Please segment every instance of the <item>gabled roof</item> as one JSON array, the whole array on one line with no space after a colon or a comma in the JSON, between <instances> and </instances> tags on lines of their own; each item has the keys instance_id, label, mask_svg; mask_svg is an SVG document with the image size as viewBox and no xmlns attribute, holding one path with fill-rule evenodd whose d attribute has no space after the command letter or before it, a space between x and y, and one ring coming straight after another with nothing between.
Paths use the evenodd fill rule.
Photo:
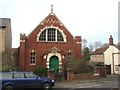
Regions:
<instances>
[{"instance_id":1,"label":"gabled roof","mask_svg":"<svg viewBox=\"0 0 120 90\"><path fill-rule=\"evenodd\" d=\"M46 24L44 25L49 24L58 24L62 26L63 24L62 23L52 11L41 23L42 25Z\"/></svg>"},{"instance_id":2,"label":"gabled roof","mask_svg":"<svg viewBox=\"0 0 120 90\"><path fill-rule=\"evenodd\" d=\"M109 42L108 46L103 47L101 48L96 49L95 51L91 53L91 55L102 54L109 48L109 46L113 46L119 50L120 50L120 43L116 44L118 45L113 44L113 39L111 34L109 38Z\"/></svg>"},{"instance_id":3,"label":"gabled roof","mask_svg":"<svg viewBox=\"0 0 120 90\"><path fill-rule=\"evenodd\" d=\"M43 28L47 26L51 26L52 24L52 26L65 28L67 31L68 32L69 32L69 34L73 37L72 35L68 30L65 26L58 18L53 12L53 10L51 10L51 13L39 24L37 26L28 36L30 36L34 31L35 30L39 27L42 27Z\"/></svg>"},{"instance_id":4,"label":"gabled roof","mask_svg":"<svg viewBox=\"0 0 120 90\"><path fill-rule=\"evenodd\" d=\"M91 52L91 55L102 54L107 50L109 46L105 47L104 47L96 49L92 54Z\"/></svg>"}]
</instances>

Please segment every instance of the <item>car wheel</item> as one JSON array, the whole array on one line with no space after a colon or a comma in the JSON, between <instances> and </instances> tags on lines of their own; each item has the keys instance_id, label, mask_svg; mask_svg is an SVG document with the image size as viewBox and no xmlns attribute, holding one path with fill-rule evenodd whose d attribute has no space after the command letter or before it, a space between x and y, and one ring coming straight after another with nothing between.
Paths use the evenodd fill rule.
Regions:
<instances>
[{"instance_id":1,"label":"car wheel","mask_svg":"<svg viewBox=\"0 0 120 90\"><path fill-rule=\"evenodd\" d=\"M4 87L4 90L14 90L14 87L12 85L8 85Z\"/></svg>"},{"instance_id":2,"label":"car wheel","mask_svg":"<svg viewBox=\"0 0 120 90\"><path fill-rule=\"evenodd\" d=\"M49 90L51 88L50 83L44 83L43 87L45 90Z\"/></svg>"}]
</instances>

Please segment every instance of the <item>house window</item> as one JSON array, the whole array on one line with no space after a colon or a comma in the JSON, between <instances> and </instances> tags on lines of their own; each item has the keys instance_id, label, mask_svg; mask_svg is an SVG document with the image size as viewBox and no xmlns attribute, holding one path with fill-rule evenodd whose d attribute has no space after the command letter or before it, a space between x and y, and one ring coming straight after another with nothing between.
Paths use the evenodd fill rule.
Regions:
<instances>
[{"instance_id":1,"label":"house window","mask_svg":"<svg viewBox=\"0 0 120 90\"><path fill-rule=\"evenodd\" d=\"M115 71L119 71L119 66L117 65L115 65Z\"/></svg>"},{"instance_id":2,"label":"house window","mask_svg":"<svg viewBox=\"0 0 120 90\"><path fill-rule=\"evenodd\" d=\"M72 58L72 54L73 53L69 52L68 51L67 56L68 61L70 61Z\"/></svg>"},{"instance_id":3,"label":"house window","mask_svg":"<svg viewBox=\"0 0 120 90\"><path fill-rule=\"evenodd\" d=\"M50 42L48 41L52 42L50 41L55 42L64 42L65 41L61 32L58 30L54 28L49 28L45 29L45 30L41 32L39 39L39 41L47 41Z\"/></svg>"},{"instance_id":4,"label":"house window","mask_svg":"<svg viewBox=\"0 0 120 90\"><path fill-rule=\"evenodd\" d=\"M35 51L34 50L30 52L30 65L35 65L36 62L35 58L36 60L35 55Z\"/></svg>"}]
</instances>

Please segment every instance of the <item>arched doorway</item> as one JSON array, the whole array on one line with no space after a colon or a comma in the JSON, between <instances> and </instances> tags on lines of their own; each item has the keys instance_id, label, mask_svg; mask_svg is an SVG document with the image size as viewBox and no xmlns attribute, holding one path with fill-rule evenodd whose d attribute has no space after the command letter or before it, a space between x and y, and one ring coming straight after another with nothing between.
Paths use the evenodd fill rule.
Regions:
<instances>
[{"instance_id":1,"label":"arched doorway","mask_svg":"<svg viewBox=\"0 0 120 90\"><path fill-rule=\"evenodd\" d=\"M56 75L59 71L59 60L57 56L52 56L49 61L49 68L50 70L54 70L54 72Z\"/></svg>"}]
</instances>

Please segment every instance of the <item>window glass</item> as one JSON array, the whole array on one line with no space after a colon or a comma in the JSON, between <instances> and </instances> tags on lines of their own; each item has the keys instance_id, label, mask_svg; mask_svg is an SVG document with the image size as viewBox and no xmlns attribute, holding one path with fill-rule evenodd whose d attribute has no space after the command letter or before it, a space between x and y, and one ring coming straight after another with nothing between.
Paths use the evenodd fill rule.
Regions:
<instances>
[{"instance_id":1,"label":"window glass","mask_svg":"<svg viewBox=\"0 0 120 90\"><path fill-rule=\"evenodd\" d=\"M25 73L26 78L37 78L37 76L31 73Z\"/></svg>"},{"instance_id":2,"label":"window glass","mask_svg":"<svg viewBox=\"0 0 120 90\"><path fill-rule=\"evenodd\" d=\"M71 52L68 52L67 55L68 60L71 60L72 59L72 55Z\"/></svg>"},{"instance_id":3,"label":"window glass","mask_svg":"<svg viewBox=\"0 0 120 90\"><path fill-rule=\"evenodd\" d=\"M30 60L30 64L35 64L35 52L31 52L30 54L31 54Z\"/></svg>"},{"instance_id":4,"label":"window glass","mask_svg":"<svg viewBox=\"0 0 120 90\"><path fill-rule=\"evenodd\" d=\"M46 41L46 30L44 30L41 34L39 40L42 41Z\"/></svg>"},{"instance_id":5,"label":"window glass","mask_svg":"<svg viewBox=\"0 0 120 90\"><path fill-rule=\"evenodd\" d=\"M14 78L24 78L24 73L14 73Z\"/></svg>"},{"instance_id":6,"label":"window glass","mask_svg":"<svg viewBox=\"0 0 120 90\"><path fill-rule=\"evenodd\" d=\"M55 33L56 34L55 32L56 30L52 28L49 28L48 31L48 41L55 41L55 35L56 37Z\"/></svg>"},{"instance_id":7,"label":"window glass","mask_svg":"<svg viewBox=\"0 0 120 90\"><path fill-rule=\"evenodd\" d=\"M62 34L57 30L57 41L64 41L63 38Z\"/></svg>"},{"instance_id":8,"label":"window glass","mask_svg":"<svg viewBox=\"0 0 120 90\"><path fill-rule=\"evenodd\" d=\"M60 31L56 29L52 28L47 28L49 29L46 29L40 34L39 41L51 41L55 42L58 41L59 42L64 41L64 39Z\"/></svg>"},{"instance_id":9,"label":"window glass","mask_svg":"<svg viewBox=\"0 0 120 90\"><path fill-rule=\"evenodd\" d=\"M7 79L11 79L12 77L12 73L1 73L0 76L0 78Z\"/></svg>"},{"instance_id":10,"label":"window glass","mask_svg":"<svg viewBox=\"0 0 120 90\"><path fill-rule=\"evenodd\" d=\"M119 66L117 65L115 65L115 70L118 71L119 71Z\"/></svg>"}]
</instances>

